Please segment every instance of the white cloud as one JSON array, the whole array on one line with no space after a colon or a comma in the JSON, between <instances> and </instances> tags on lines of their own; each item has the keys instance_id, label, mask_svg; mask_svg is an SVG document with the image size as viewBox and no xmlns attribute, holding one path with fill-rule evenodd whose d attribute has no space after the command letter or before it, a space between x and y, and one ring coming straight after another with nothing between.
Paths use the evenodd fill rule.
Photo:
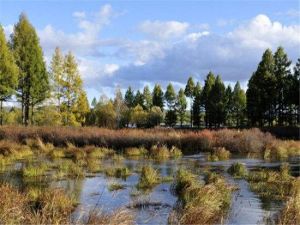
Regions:
<instances>
[{"instance_id":1,"label":"white cloud","mask_svg":"<svg viewBox=\"0 0 300 225\"><path fill-rule=\"evenodd\" d=\"M82 19L86 17L86 15L84 11L77 11L72 14L73 16L74 17Z\"/></svg>"},{"instance_id":2,"label":"white cloud","mask_svg":"<svg viewBox=\"0 0 300 225\"><path fill-rule=\"evenodd\" d=\"M157 20L153 21L148 20L146 21L145 21L139 25L139 30L153 38L156 38L165 40L171 38L177 38L183 35L187 32L187 30L189 27L189 23L184 22L172 21L161 21Z\"/></svg>"},{"instance_id":3,"label":"white cloud","mask_svg":"<svg viewBox=\"0 0 300 225\"><path fill-rule=\"evenodd\" d=\"M274 52L279 45L283 46L291 59L294 60L299 57L300 39L300 25L284 25L279 22L273 21L265 15L258 15L250 20L249 22L239 26L231 32L226 33L222 35L210 34L208 32L192 33L187 34L183 37L183 41L176 42L163 48L164 43L159 42L162 46L156 48L160 49L160 57L150 55L146 63L139 65L133 64L121 67L116 73L113 78L115 82L126 85L143 82L155 82L168 83L169 81L180 82L186 82L187 77L191 74L203 81L207 73L211 70L217 74L221 74L223 80L230 82L239 80L243 82L247 81L256 67L265 49L270 47ZM112 80L108 79L105 83L109 84Z\"/></svg>"}]
</instances>

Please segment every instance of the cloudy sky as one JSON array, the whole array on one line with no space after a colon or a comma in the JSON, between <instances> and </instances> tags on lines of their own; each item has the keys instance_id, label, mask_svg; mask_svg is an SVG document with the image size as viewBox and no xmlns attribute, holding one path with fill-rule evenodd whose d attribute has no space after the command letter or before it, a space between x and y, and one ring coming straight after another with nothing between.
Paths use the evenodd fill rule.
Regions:
<instances>
[{"instance_id":1,"label":"cloudy sky","mask_svg":"<svg viewBox=\"0 0 300 225\"><path fill-rule=\"evenodd\" d=\"M295 61L300 55L300 8L298 0L291 1L287 0L241 0L211 1L207 0L181 1L172 0L156 1L144 0L120 1L103 1L87 0L75 1L67 0L61 1L57 0L11 1L0 0L0 22L4 27L7 36L13 31L13 24L17 23L20 12L25 12L37 30L47 63L51 60L51 56L56 46L60 47L64 52L71 51L76 55L86 90L90 99L105 94L111 97L117 84L124 89L130 85L136 89L142 89L145 84L152 86L155 82L159 82L165 87L168 82L172 82L177 89L184 85L189 75L203 83L206 75L211 70L216 74L220 74L226 83L232 83L239 80L245 89L250 75L255 69L265 48L270 48L274 51L279 45L283 46L288 53L291 60Z\"/></svg>"}]
</instances>

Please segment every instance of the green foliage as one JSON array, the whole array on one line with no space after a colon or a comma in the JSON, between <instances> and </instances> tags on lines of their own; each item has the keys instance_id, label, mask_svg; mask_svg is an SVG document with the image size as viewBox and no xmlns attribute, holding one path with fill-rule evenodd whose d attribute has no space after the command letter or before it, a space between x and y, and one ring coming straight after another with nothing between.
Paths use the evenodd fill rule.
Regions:
<instances>
[{"instance_id":1,"label":"green foliage","mask_svg":"<svg viewBox=\"0 0 300 225\"><path fill-rule=\"evenodd\" d=\"M108 103L103 102L105 103L100 102L97 106L95 110L96 110L97 119L96 124L99 126L103 127L114 128L116 125L116 115L113 104L111 101L106 102Z\"/></svg>"},{"instance_id":2,"label":"green foliage","mask_svg":"<svg viewBox=\"0 0 300 225\"><path fill-rule=\"evenodd\" d=\"M9 98L15 93L16 83L17 83L18 69L15 63L14 59L13 54L10 50L6 41L4 31L1 25L0 26L0 79L0 125L2 125L3 121L3 113L2 102L7 100Z\"/></svg>"},{"instance_id":3,"label":"green foliage","mask_svg":"<svg viewBox=\"0 0 300 225\"><path fill-rule=\"evenodd\" d=\"M147 123L147 112L143 110L143 108L139 105L137 105L133 110L132 119L133 123L135 123L137 127L145 127Z\"/></svg>"},{"instance_id":4,"label":"green foliage","mask_svg":"<svg viewBox=\"0 0 300 225\"><path fill-rule=\"evenodd\" d=\"M210 106L211 106L210 102L210 98L209 98L211 90L214 85L215 81L215 77L213 73L211 72L210 71L206 78L204 87L201 95L202 101L202 103L205 109L205 123L206 127L210 127L212 126L211 121L212 112L209 110L211 110Z\"/></svg>"},{"instance_id":5,"label":"green foliage","mask_svg":"<svg viewBox=\"0 0 300 225\"><path fill-rule=\"evenodd\" d=\"M137 183L137 188L140 189L148 189L152 188L159 183L161 178L160 177L157 171L150 166L143 166L142 169L138 184Z\"/></svg>"},{"instance_id":6,"label":"green foliage","mask_svg":"<svg viewBox=\"0 0 300 225\"><path fill-rule=\"evenodd\" d=\"M172 127L176 125L177 118L177 114L175 110L169 110L166 112L165 119L165 124L168 126Z\"/></svg>"},{"instance_id":7,"label":"green foliage","mask_svg":"<svg viewBox=\"0 0 300 225\"><path fill-rule=\"evenodd\" d=\"M189 77L184 91L185 95L190 98L191 102L194 96L195 86L195 85L192 77ZM192 106L190 110L191 111L190 120L190 124L192 128L193 121L193 117Z\"/></svg>"},{"instance_id":8,"label":"green foliage","mask_svg":"<svg viewBox=\"0 0 300 225\"><path fill-rule=\"evenodd\" d=\"M160 85L159 84L155 84L152 95L152 104L153 106L157 106L161 108L162 112L163 110L164 104L163 100L164 94L162 90Z\"/></svg>"},{"instance_id":9,"label":"green foliage","mask_svg":"<svg viewBox=\"0 0 300 225\"><path fill-rule=\"evenodd\" d=\"M244 178L246 177L248 173L247 169L244 164L239 163L235 163L233 164L229 167L228 172L229 173L235 177L236 178Z\"/></svg>"},{"instance_id":10,"label":"green foliage","mask_svg":"<svg viewBox=\"0 0 300 225\"><path fill-rule=\"evenodd\" d=\"M160 107L156 106L153 106L148 114L148 118L147 127L154 127L160 125L161 121L162 123L163 117L163 112L162 112Z\"/></svg>"},{"instance_id":11,"label":"green foliage","mask_svg":"<svg viewBox=\"0 0 300 225\"><path fill-rule=\"evenodd\" d=\"M39 44L39 40L35 30L29 22L27 18L24 14L21 14L19 21L14 27L14 31L12 37L12 46L17 65L19 68L19 77L18 92L18 96L22 104L22 109L24 109L24 114L23 121L25 125L29 125L29 117L30 109L44 100L49 96L49 81L45 63L43 59L43 55L42 50Z\"/></svg>"},{"instance_id":12,"label":"green foliage","mask_svg":"<svg viewBox=\"0 0 300 225\"><path fill-rule=\"evenodd\" d=\"M187 102L186 97L184 93L184 90L182 89L180 89L177 96L176 103L176 107L178 114L181 126L182 126L183 122L184 122L185 114L187 106Z\"/></svg>"},{"instance_id":13,"label":"green foliage","mask_svg":"<svg viewBox=\"0 0 300 225\"><path fill-rule=\"evenodd\" d=\"M144 88L143 93L144 103L145 109L149 111L152 107L152 97L149 87L146 85Z\"/></svg>"},{"instance_id":14,"label":"green foliage","mask_svg":"<svg viewBox=\"0 0 300 225\"><path fill-rule=\"evenodd\" d=\"M194 99L192 105L193 120L193 124L198 127L200 126L201 116L200 114L201 112L202 99L201 96L202 90L201 86L199 82L197 82L197 84L194 90Z\"/></svg>"},{"instance_id":15,"label":"green foliage","mask_svg":"<svg viewBox=\"0 0 300 225\"><path fill-rule=\"evenodd\" d=\"M238 81L235 85L232 95L232 105L231 103L232 111L232 117L234 118L235 124L238 127L244 124L246 109L246 96L244 90L241 89L239 82Z\"/></svg>"},{"instance_id":16,"label":"green foliage","mask_svg":"<svg viewBox=\"0 0 300 225\"><path fill-rule=\"evenodd\" d=\"M144 101L144 97L142 93L138 90L136 93L136 95L134 97L134 106L140 105L140 107L141 105L144 110L145 108Z\"/></svg>"},{"instance_id":17,"label":"green foliage","mask_svg":"<svg viewBox=\"0 0 300 225\"><path fill-rule=\"evenodd\" d=\"M134 107L134 93L131 87L129 86L125 94L125 104L128 105L126 106L130 108Z\"/></svg>"}]
</instances>

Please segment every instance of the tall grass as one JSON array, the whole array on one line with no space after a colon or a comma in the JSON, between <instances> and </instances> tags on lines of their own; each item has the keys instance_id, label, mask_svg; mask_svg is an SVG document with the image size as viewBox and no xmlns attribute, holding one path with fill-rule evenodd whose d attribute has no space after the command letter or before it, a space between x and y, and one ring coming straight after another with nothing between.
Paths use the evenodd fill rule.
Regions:
<instances>
[{"instance_id":1,"label":"tall grass","mask_svg":"<svg viewBox=\"0 0 300 225\"><path fill-rule=\"evenodd\" d=\"M159 183L161 179L159 173L154 169L150 166L146 165L148 166L143 166L142 169L138 184L137 183L137 188L140 189L148 189L152 188Z\"/></svg>"},{"instance_id":2,"label":"tall grass","mask_svg":"<svg viewBox=\"0 0 300 225\"><path fill-rule=\"evenodd\" d=\"M44 143L50 143L57 147L60 146L66 146L70 143L77 147L89 146L106 147L119 150L130 148L143 146L148 149L155 145L171 147L174 146L184 151L184 153L192 153L202 151L209 151L214 147L224 147L231 152L256 152L263 153L266 148L272 148L269 146L278 146L281 142L292 153L300 154L300 146L299 141L290 142L290 141L283 142L276 139L268 133L264 133L257 129L233 130L225 129L214 131L205 130L199 131L178 131L167 129L150 129L146 130L136 129L127 129L113 130L101 128L89 127L79 128L57 127L19 127L5 126L0 128L0 139L10 140L14 142L23 143L27 140L32 139L40 140ZM274 151L280 151L275 149Z\"/></svg>"},{"instance_id":3,"label":"tall grass","mask_svg":"<svg viewBox=\"0 0 300 225\"><path fill-rule=\"evenodd\" d=\"M181 208L176 213L172 213L169 218L169 221L173 222L178 221L175 223L182 224L209 224L220 223L223 217L226 213L230 206L231 194L233 189L227 184L223 178L217 179L206 184L201 183L198 179L197 176L185 170L181 169L177 172L174 184L172 186L173 191L177 194L182 202Z\"/></svg>"}]
</instances>

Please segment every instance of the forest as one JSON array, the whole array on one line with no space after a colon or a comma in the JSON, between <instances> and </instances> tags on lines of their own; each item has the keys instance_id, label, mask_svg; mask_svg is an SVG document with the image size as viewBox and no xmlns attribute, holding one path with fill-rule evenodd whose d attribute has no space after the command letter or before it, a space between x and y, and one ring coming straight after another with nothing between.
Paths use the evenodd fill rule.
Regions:
<instances>
[{"instance_id":1,"label":"forest","mask_svg":"<svg viewBox=\"0 0 300 225\"><path fill-rule=\"evenodd\" d=\"M250 77L246 92L241 87L239 81L232 87L223 83L221 75L215 75L211 70L207 75L202 87L202 81L195 81L191 75L188 79L185 88L181 88L176 92L171 82L167 86L165 92L161 85L157 83L151 92L149 85L136 91L129 87L123 97L120 85L116 87L114 99L103 95L98 98L94 97L90 104L83 86L83 81L78 68L76 57L70 52L64 55L58 46L54 51L49 67L46 64L36 31L25 14L21 14L19 19L9 40L6 40L3 28L0 26L0 101L1 105L0 124L12 125L21 124L26 125L73 126L95 126L111 128L133 127L146 128L154 127L159 125L202 128L223 127L237 127L294 126L299 124L299 85L300 57L293 65L283 47L278 47L274 54L270 49L266 49L256 69ZM9 107L4 103L13 102L13 106Z\"/></svg>"}]
</instances>

